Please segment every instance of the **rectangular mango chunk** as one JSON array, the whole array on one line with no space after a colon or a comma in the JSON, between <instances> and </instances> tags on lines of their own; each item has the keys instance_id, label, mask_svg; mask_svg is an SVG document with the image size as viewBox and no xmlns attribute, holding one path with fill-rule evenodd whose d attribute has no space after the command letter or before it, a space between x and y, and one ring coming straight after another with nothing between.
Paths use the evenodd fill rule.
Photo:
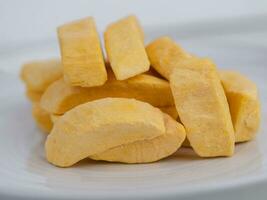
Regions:
<instances>
[{"instance_id":1,"label":"rectangular mango chunk","mask_svg":"<svg viewBox=\"0 0 267 200\"><path fill-rule=\"evenodd\" d=\"M41 104L44 109L51 113L56 114L63 114L67 111L76 106L83 103L94 100L107 97L114 97L135 98L135 99L147 102L157 107L174 106L174 103L169 83L165 80L149 75L144 74L136 76L132 78L122 81L116 80L113 73L109 72L109 78L107 82L102 86L86 88L78 87L74 87L69 85L65 83L63 79L57 81L50 86L43 95L41 99Z\"/></svg>"},{"instance_id":2,"label":"rectangular mango chunk","mask_svg":"<svg viewBox=\"0 0 267 200\"><path fill-rule=\"evenodd\" d=\"M146 51L150 61L152 67L160 74L164 77L169 80L170 75L173 69L179 62L191 57L191 55L187 53L178 45L172 40L168 37L160 37L152 42L146 47Z\"/></svg>"},{"instance_id":3,"label":"rectangular mango chunk","mask_svg":"<svg viewBox=\"0 0 267 200\"><path fill-rule=\"evenodd\" d=\"M197 154L203 157L230 156L234 153L234 145L235 141L233 125L232 124L228 103L216 69L215 65L207 59L191 58L186 60L175 67L170 77L170 83L177 111L181 121L184 125L187 131L187 137L191 145Z\"/></svg>"},{"instance_id":4,"label":"rectangular mango chunk","mask_svg":"<svg viewBox=\"0 0 267 200\"><path fill-rule=\"evenodd\" d=\"M236 142L242 142L252 140L255 136L259 127L260 123L260 105L257 88L255 84L247 78L241 74L237 72L233 71L226 71L221 70L219 74L220 74L221 79L228 101L230 109L232 120L234 126L235 132L235 138Z\"/></svg>"},{"instance_id":5,"label":"rectangular mango chunk","mask_svg":"<svg viewBox=\"0 0 267 200\"><path fill-rule=\"evenodd\" d=\"M50 132L53 126L53 124L50 118L50 114L43 109L41 107L39 103L34 103L32 106L32 114L34 119L38 126L43 132L48 133Z\"/></svg>"},{"instance_id":6,"label":"rectangular mango chunk","mask_svg":"<svg viewBox=\"0 0 267 200\"><path fill-rule=\"evenodd\" d=\"M58 37L60 45L61 54L62 62L64 69L64 73L65 81L74 86L88 87L97 86L103 85L107 79L107 75L104 62L100 41L94 20L91 16L83 19L66 24L58 27Z\"/></svg>"},{"instance_id":7,"label":"rectangular mango chunk","mask_svg":"<svg viewBox=\"0 0 267 200\"><path fill-rule=\"evenodd\" d=\"M50 59L48 60L44 60L34 61L24 64L20 73L21 78L24 82L28 91L32 91L31 92L27 92L27 94L32 92L41 93L53 82L61 77L62 77L62 70L61 63L59 60L55 59Z\"/></svg>"},{"instance_id":8,"label":"rectangular mango chunk","mask_svg":"<svg viewBox=\"0 0 267 200\"><path fill-rule=\"evenodd\" d=\"M255 84L243 75L238 72L227 70L219 70L219 74L221 79L228 102L230 110L232 120L235 131L235 142L242 142L251 140L255 137L260 124L260 103L257 88ZM190 147L190 142L186 139L183 144L184 147Z\"/></svg>"},{"instance_id":9,"label":"rectangular mango chunk","mask_svg":"<svg viewBox=\"0 0 267 200\"><path fill-rule=\"evenodd\" d=\"M113 71L117 80L124 80L142 73L149 70L150 65L145 49L143 40L144 38L141 27L134 16L131 16L120 20L108 26L104 34L105 46L108 59L111 65Z\"/></svg>"}]
</instances>

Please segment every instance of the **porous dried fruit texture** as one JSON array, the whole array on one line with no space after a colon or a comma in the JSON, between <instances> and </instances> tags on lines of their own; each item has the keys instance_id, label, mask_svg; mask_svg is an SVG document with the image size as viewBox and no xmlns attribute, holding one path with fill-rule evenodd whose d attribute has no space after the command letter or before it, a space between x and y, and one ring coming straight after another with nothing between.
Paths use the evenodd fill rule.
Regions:
<instances>
[{"instance_id":1,"label":"porous dried fruit texture","mask_svg":"<svg viewBox=\"0 0 267 200\"><path fill-rule=\"evenodd\" d=\"M191 57L191 55L187 53L177 44L173 40L168 37L160 37L152 42L146 47L146 51L150 61L152 67L160 74L164 77L169 80L170 75L173 69L179 62Z\"/></svg>"},{"instance_id":2,"label":"porous dried fruit texture","mask_svg":"<svg viewBox=\"0 0 267 200\"><path fill-rule=\"evenodd\" d=\"M105 47L108 59L110 63L112 69L115 75L116 79L120 80L124 80L142 73L149 70L150 65L145 49L143 40L144 38L142 30L135 16L131 16L122 19L116 22L109 25L104 33Z\"/></svg>"},{"instance_id":3,"label":"porous dried fruit texture","mask_svg":"<svg viewBox=\"0 0 267 200\"><path fill-rule=\"evenodd\" d=\"M41 108L40 104L38 103L33 103L32 108L32 113L33 117L36 122L38 126L43 132L48 133L50 132L53 126L53 124L50 118L50 114Z\"/></svg>"},{"instance_id":4,"label":"porous dried fruit texture","mask_svg":"<svg viewBox=\"0 0 267 200\"><path fill-rule=\"evenodd\" d=\"M72 22L58 27L58 37L60 46L62 63L64 68L64 74L65 80L69 83L74 86L90 87L103 85L107 79L107 75L104 62L100 41L94 20L91 16L83 19Z\"/></svg>"},{"instance_id":5,"label":"porous dried fruit texture","mask_svg":"<svg viewBox=\"0 0 267 200\"><path fill-rule=\"evenodd\" d=\"M235 131L235 138L236 142L241 142L248 141L254 138L259 127L260 123L260 105L257 88L255 84L247 78L241 74L237 72L233 71L226 71L221 70L219 74L221 78L222 82L228 101L230 108L230 110Z\"/></svg>"},{"instance_id":6,"label":"porous dried fruit texture","mask_svg":"<svg viewBox=\"0 0 267 200\"><path fill-rule=\"evenodd\" d=\"M47 160L54 165L64 167L70 166L83 159L89 156L97 154L111 148L125 144L132 143L136 141L152 139L161 135L165 134L165 127L162 112L156 108L147 103L132 99L118 98L105 98L103 99L97 100L80 105L71 110L58 119L46 141L45 147Z\"/></svg>"},{"instance_id":7,"label":"porous dried fruit texture","mask_svg":"<svg viewBox=\"0 0 267 200\"><path fill-rule=\"evenodd\" d=\"M217 72L216 66L208 59L191 58L186 60L175 67L170 77L170 83L174 98L177 111L182 122L187 132L187 137L195 152L202 157L231 156L234 152L234 144L235 140L234 135L234 131L231 119L229 108L226 97Z\"/></svg>"},{"instance_id":8,"label":"porous dried fruit texture","mask_svg":"<svg viewBox=\"0 0 267 200\"><path fill-rule=\"evenodd\" d=\"M165 134L162 135L149 140L145 140L133 142L134 143L125 144L112 148L98 154L89 157L95 160L102 160L114 162L133 163L143 163L154 162L169 156L175 152L181 145L185 138L186 134L183 126L179 123L166 114L163 114L166 131Z\"/></svg>"},{"instance_id":9,"label":"porous dried fruit texture","mask_svg":"<svg viewBox=\"0 0 267 200\"><path fill-rule=\"evenodd\" d=\"M116 80L113 74L109 72L109 80L103 86L97 87L84 88L80 87L73 87L65 83L63 79L57 81L50 86L43 95L41 100L41 104L43 108L51 113L56 114L63 114L67 111L76 106L83 103L94 100L107 97L114 97L135 98L135 99L147 102L157 107L174 106L174 103L170 87L168 82L159 78L150 75L142 74L126 80L122 81Z\"/></svg>"},{"instance_id":10,"label":"porous dried fruit texture","mask_svg":"<svg viewBox=\"0 0 267 200\"><path fill-rule=\"evenodd\" d=\"M20 76L21 78L24 82L28 91L39 93L43 92L51 83L58 79L62 76L62 70L61 63L59 60L55 59L52 59L48 60L44 60L34 61L24 64L21 71ZM31 98L31 94L30 93L29 98Z\"/></svg>"}]
</instances>

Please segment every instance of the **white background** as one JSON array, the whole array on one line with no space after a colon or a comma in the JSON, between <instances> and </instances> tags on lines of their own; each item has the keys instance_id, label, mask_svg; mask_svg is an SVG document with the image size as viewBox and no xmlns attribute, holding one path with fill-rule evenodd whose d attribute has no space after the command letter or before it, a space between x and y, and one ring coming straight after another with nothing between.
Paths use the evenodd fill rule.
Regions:
<instances>
[{"instance_id":1,"label":"white background","mask_svg":"<svg viewBox=\"0 0 267 200\"><path fill-rule=\"evenodd\" d=\"M185 0L181 1L169 0L93 0L72 0L74 1L66 0L7 0L9 1L0 0L0 54L11 48L15 48L19 45L23 45L40 40L45 41L56 38L56 27L61 24L69 21L87 16L94 16L97 22L98 28L102 32L108 23L121 17L132 13L138 15L144 27L161 25L163 24L168 25L172 24L179 26L195 23L228 19L237 19L247 17L255 17L259 16L267 18L267 0L225 0L221 1L215 0Z\"/></svg>"}]
</instances>

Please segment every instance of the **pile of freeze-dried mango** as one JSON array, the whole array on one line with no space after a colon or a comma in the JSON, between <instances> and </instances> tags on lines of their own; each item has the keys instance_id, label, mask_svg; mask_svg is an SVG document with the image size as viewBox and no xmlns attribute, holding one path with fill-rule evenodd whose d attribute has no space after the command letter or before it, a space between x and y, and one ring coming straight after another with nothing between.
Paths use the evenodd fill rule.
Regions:
<instances>
[{"instance_id":1,"label":"pile of freeze-dried mango","mask_svg":"<svg viewBox=\"0 0 267 200\"><path fill-rule=\"evenodd\" d=\"M61 60L36 61L25 64L21 71L21 77L26 86L26 95L32 102L32 115L41 129L48 133L45 145L46 157L49 162L57 166L64 167L71 166L81 160L87 158L116 162L131 163L144 163L157 161L173 154L182 146L192 147L196 154L203 157L231 156L234 152L235 143L252 140L255 136L260 122L260 106L256 84L238 72L218 70L215 64L209 59L190 55L169 37L160 37L145 46L143 30L135 16L129 16L109 25L104 34L105 51L107 56L104 58L94 19L90 17L69 23L58 27L58 37L61 53Z\"/></svg>"}]
</instances>

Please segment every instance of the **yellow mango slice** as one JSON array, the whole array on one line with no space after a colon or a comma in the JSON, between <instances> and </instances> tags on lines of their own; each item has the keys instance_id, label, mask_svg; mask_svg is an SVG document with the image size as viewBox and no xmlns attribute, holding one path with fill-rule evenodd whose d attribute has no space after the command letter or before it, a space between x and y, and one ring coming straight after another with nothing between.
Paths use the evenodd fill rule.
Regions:
<instances>
[{"instance_id":1,"label":"yellow mango slice","mask_svg":"<svg viewBox=\"0 0 267 200\"><path fill-rule=\"evenodd\" d=\"M178 113L175 106L168 106L164 107L158 107L162 112L168 114L169 115L174 119L178 119L179 118Z\"/></svg>"},{"instance_id":2,"label":"yellow mango slice","mask_svg":"<svg viewBox=\"0 0 267 200\"><path fill-rule=\"evenodd\" d=\"M149 70L150 64L144 46L142 29L134 16L130 16L120 20L108 26L104 34L105 47L108 59L110 63L112 69L115 75L116 79L120 80L124 80L142 73Z\"/></svg>"},{"instance_id":3,"label":"yellow mango slice","mask_svg":"<svg viewBox=\"0 0 267 200\"><path fill-rule=\"evenodd\" d=\"M74 86L89 87L102 85L106 82L107 78L107 73L105 67L100 41L96 28L94 20L91 16L83 19L72 22L58 27L58 37L60 45L61 54L62 62L64 69L64 77L67 82Z\"/></svg>"},{"instance_id":4,"label":"yellow mango slice","mask_svg":"<svg viewBox=\"0 0 267 200\"><path fill-rule=\"evenodd\" d=\"M177 64L178 63L183 60L191 57L191 55L187 53L178 45L173 40L168 37L160 37L152 42L146 47L146 51L150 61L152 67L160 74L164 77L169 80L170 75L173 69Z\"/></svg>"},{"instance_id":5,"label":"yellow mango slice","mask_svg":"<svg viewBox=\"0 0 267 200\"><path fill-rule=\"evenodd\" d=\"M44 91L50 84L61 77L62 77L62 69L60 61L56 59L50 59L48 60L44 60L34 61L24 64L21 70L20 76L26 85L27 90L32 92L27 92L27 94L29 94L29 98L31 99L32 94L28 93L35 92L40 93ZM35 99L35 97L32 98Z\"/></svg>"},{"instance_id":6,"label":"yellow mango slice","mask_svg":"<svg viewBox=\"0 0 267 200\"><path fill-rule=\"evenodd\" d=\"M260 123L260 105L257 88L255 84L247 78L241 74L237 72L233 71L226 71L221 70L219 74L221 78L222 82L228 101L235 131L235 138L236 142L242 142L252 140L255 136L259 127Z\"/></svg>"},{"instance_id":7,"label":"yellow mango slice","mask_svg":"<svg viewBox=\"0 0 267 200\"><path fill-rule=\"evenodd\" d=\"M36 122L38 126L43 132L48 133L50 132L53 126L53 124L50 118L50 114L41 108L40 104L38 103L34 103L32 106L32 113L33 117Z\"/></svg>"},{"instance_id":8,"label":"yellow mango slice","mask_svg":"<svg viewBox=\"0 0 267 200\"><path fill-rule=\"evenodd\" d=\"M145 163L154 162L167 157L177 151L177 150L181 145L185 138L186 134L183 126L179 123L166 114L163 114L166 131L164 135L159 136L149 140L145 140L133 142L134 143L125 144L112 148L98 154L89 157L95 160L102 160L114 162L133 163Z\"/></svg>"},{"instance_id":9,"label":"yellow mango slice","mask_svg":"<svg viewBox=\"0 0 267 200\"><path fill-rule=\"evenodd\" d=\"M162 112L156 108L147 103L132 99L118 98L106 98L97 100L80 105L71 110L58 119L46 141L45 147L47 160L51 163L57 166L66 167L70 166L83 159L89 156L97 154L111 148L141 140L147 140L152 139L165 133L165 127Z\"/></svg>"},{"instance_id":10,"label":"yellow mango slice","mask_svg":"<svg viewBox=\"0 0 267 200\"><path fill-rule=\"evenodd\" d=\"M86 88L78 87L73 87L65 83L63 79L59 80L51 85L45 92L42 97L41 102L42 107L49 112L55 114L63 114L67 111L76 106L83 103L94 100L107 97L114 97L135 98L135 99L147 102L157 107L174 106L174 103L170 87L168 82L153 76L144 74L122 81L116 80L111 72L109 75L109 80L103 86Z\"/></svg>"},{"instance_id":11,"label":"yellow mango slice","mask_svg":"<svg viewBox=\"0 0 267 200\"><path fill-rule=\"evenodd\" d=\"M44 92L37 92L29 90L26 90L26 95L28 99L32 102L39 102L43 93Z\"/></svg>"},{"instance_id":12,"label":"yellow mango slice","mask_svg":"<svg viewBox=\"0 0 267 200\"><path fill-rule=\"evenodd\" d=\"M234 144L235 140L234 131L231 119L228 103L215 66L209 59L190 58L181 63L174 68L170 77L170 83L174 98L177 111L181 120L187 132L187 137L195 152L202 157L231 156L234 152Z\"/></svg>"}]
</instances>

